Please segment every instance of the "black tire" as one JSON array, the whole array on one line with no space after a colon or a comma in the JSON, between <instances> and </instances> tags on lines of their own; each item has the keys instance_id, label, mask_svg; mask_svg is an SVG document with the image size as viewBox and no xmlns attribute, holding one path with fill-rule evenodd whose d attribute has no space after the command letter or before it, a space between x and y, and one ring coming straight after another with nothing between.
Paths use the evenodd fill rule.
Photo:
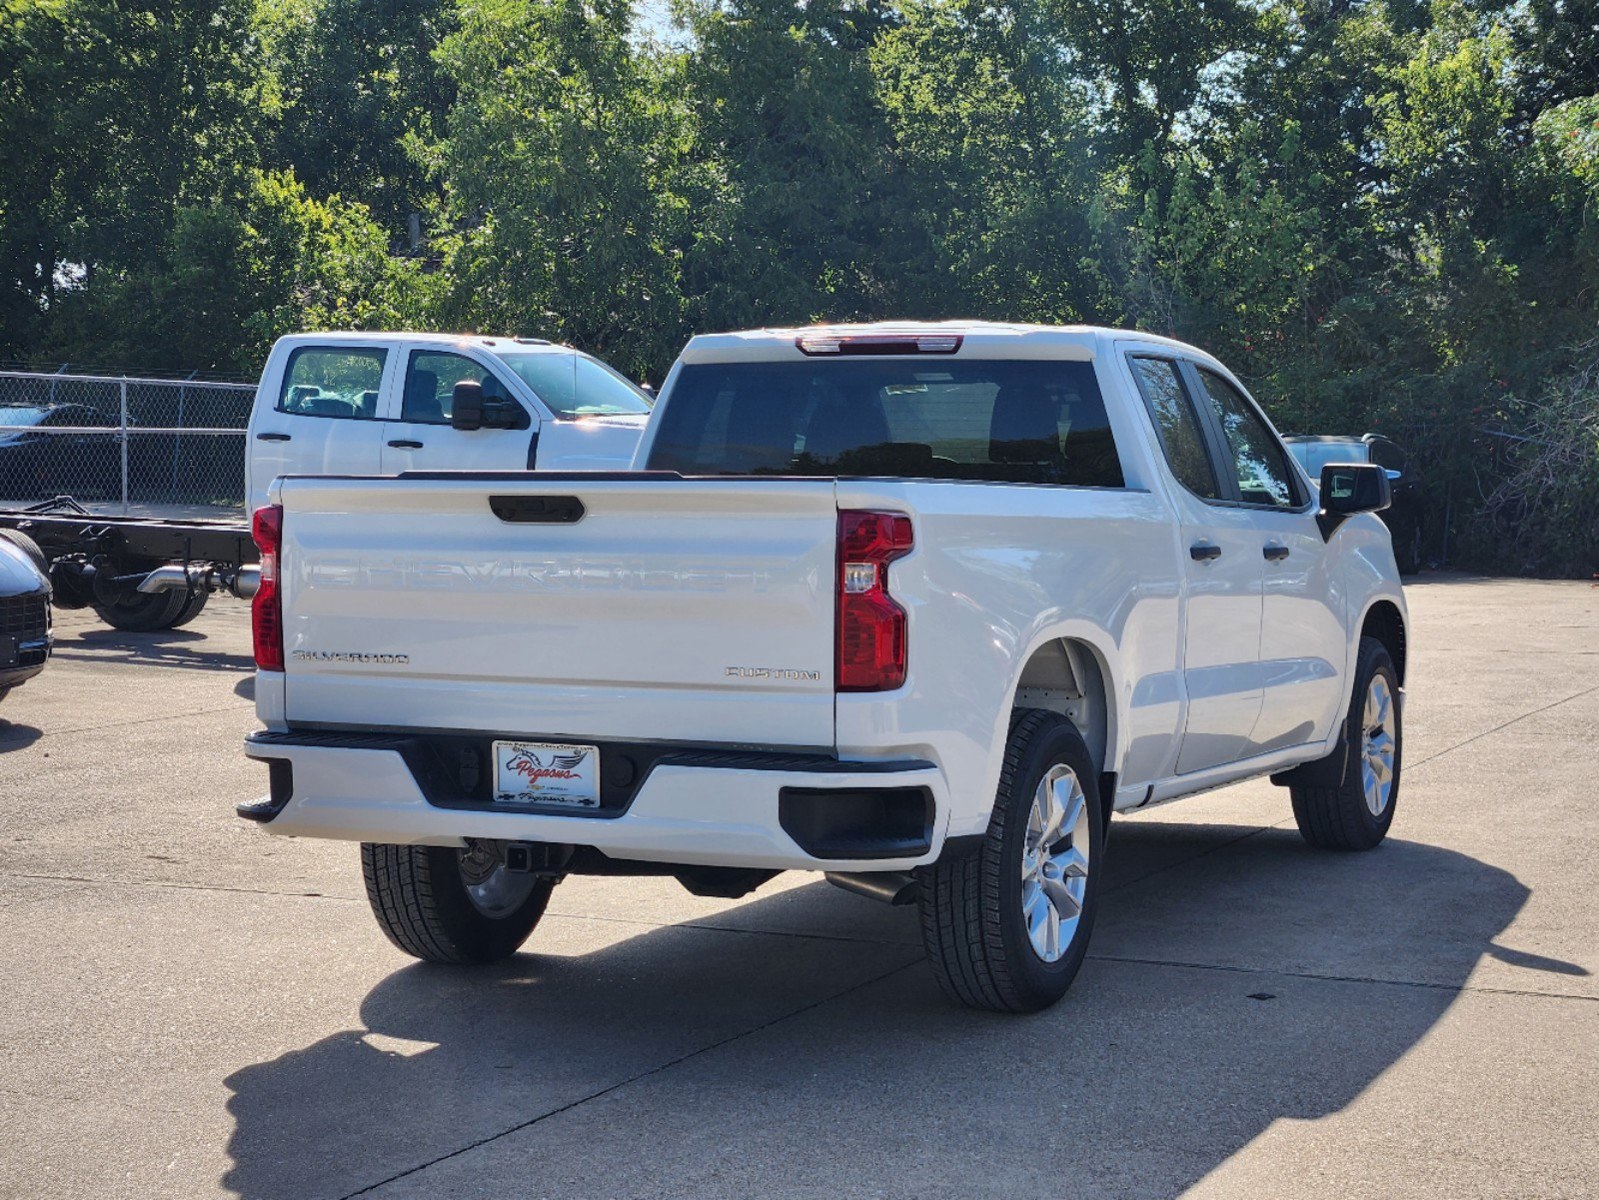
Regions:
<instances>
[{"instance_id":1,"label":"black tire","mask_svg":"<svg viewBox=\"0 0 1599 1200\"><path fill-rule=\"evenodd\" d=\"M48 559L37 542L28 535L13 529L0 529L0 537L10 541L28 557L42 574L48 575L49 571Z\"/></svg>"},{"instance_id":2,"label":"black tire","mask_svg":"<svg viewBox=\"0 0 1599 1200\"><path fill-rule=\"evenodd\" d=\"M171 624L169 628L177 628L187 624L196 618L205 607L210 597L211 593L204 588L194 588L189 591L185 605Z\"/></svg>"},{"instance_id":3,"label":"black tire","mask_svg":"<svg viewBox=\"0 0 1599 1200\"><path fill-rule=\"evenodd\" d=\"M1391 826L1399 796L1402 762L1401 694L1396 670L1387 649L1373 637L1361 638L1351 699L1344 727L1344 759L1341 785L1289 784L1294 815L1300 833L1309 844L1319 848L1349 851L1370 850L1382 842ZM1393 748L1390 787L1381 811L1375 814L1368 803L1364 770L1366 759L1366 703L1375 678L1380 676L1387 685L1390 715L1385 719L1381 730L1392 739Z\"/></svg>"},{"instance_id":4,"label":"black tire","mask_svg":"<svg viewBox=\"0 0 1599 1200\"><path fill-rule=\"evenodd\" d=\"M470 899L462 873L463 852L449 848L363 843L361 849L363 872L369 903L382 931L398 949L423 961L446 964L492 963L511 956L524 943L544 913L554 882L552 878L524 876L530 887L525 898L501 915L487 915Z\"/></svg>"},{"instance_id":5,"label":"black tire","mask_svg":"<svg viewBox=\"0 0 1599 1200\"><path fill-rule=\"evenodd\" d=\"M1012 722L994 808L983 843L976 851L920 869L919 901L924 944L932 970L946 994L966 1006L994 1011L1029 1012L1047 1007L1062 998L1084 960L1095 914L1105 844L1097 773L1082 737L1066 717L1043 710L1019 710ZM1070 768L1081 787L1086 810L1087 866L1076 924L1058 958L1048 962L1033 946L1024 912L1023 858L1035 793L1048 771L1057 764ZM1053 844L1057 850L1077 840L1064 835Z\"/></svg>"},{"instance_id":6,"label":"black tire","mask_svg":"<svg viewBox=\"0 0 1599 1200\"><path fill-rule=\"evenodd\" d=\"M132 632L149 632L173 628L189 599L189 593L185 588L151 593L130 592L127 596L109 601L96 600L92 607L105 623L117 629Z\"/></svg>"}]
</instances>

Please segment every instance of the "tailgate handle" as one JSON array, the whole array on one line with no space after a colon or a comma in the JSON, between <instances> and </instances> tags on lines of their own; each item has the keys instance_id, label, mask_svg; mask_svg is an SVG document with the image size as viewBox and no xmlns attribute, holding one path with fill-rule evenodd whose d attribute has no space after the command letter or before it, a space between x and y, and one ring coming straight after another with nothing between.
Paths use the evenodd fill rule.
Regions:
<instances>
[{"instance_id":1,"label":"tailgate handle","mask_svg":"<svg viewBox=\"0 0 1599 1200\"><path fill-rule=\"evenodd\" d=\"M511 523L569 524L579 521L586 511L579 497L567 495L500 495L489 497L490 509L500 520Z\"/></svg>"}]
</instances>

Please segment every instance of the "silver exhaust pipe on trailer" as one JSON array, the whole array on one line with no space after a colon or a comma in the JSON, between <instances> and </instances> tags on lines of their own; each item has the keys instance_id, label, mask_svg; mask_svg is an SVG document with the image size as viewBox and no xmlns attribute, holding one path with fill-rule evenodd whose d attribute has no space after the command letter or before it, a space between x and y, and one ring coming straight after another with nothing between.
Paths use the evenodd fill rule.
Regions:
<instances>
[{"instance_id":1,"label":"silver exhaust pipe on trailer","mask_svg":"<svg viewBox=\"0 0 1599 1200\"><path fill-rule=\"evenodd\" d=\"M139 593L150 594L177 589L214 591L223 590L241 599L251 599L259 589L260 571L259 565L248 565L230 571L208 566L169 564L148 573L136 588Z\"/></svg>"},{"instance_id":2,"label":"silver exhaust pipe on trailer","mask_svg":"<svg viewBox=\"0 0 1599 1200\"><path fill-rule=\"evenodd\" d=\"M206 586L205 577L208 573L208 569L195 566L186 567L175 564L169 564L150 572L137 586L136 590L141 593L152 594L169 590L202 588Z\"/></svg>"}]
</instances>

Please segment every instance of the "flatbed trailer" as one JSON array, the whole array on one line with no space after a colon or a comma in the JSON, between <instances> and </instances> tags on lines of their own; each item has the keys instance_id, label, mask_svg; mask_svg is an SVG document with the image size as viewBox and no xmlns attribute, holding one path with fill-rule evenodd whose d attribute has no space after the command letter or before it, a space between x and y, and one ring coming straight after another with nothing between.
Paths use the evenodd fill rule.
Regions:
<instances>
[{"instance_id":1,"label":"flatbed trailer","mask_svg":"<svg viewBox=\"0 0 1599 1200\"><path fill-rule=\"evenodd\" d=\"M246 518L162 518L94 513L66 495L27 507L0 511L0 527L28 538L36 548L53 585L55 606L67 609L93 608L108 625L133 632L176 628L197 616L213 592L222 591L243 599L254 595L259 581L259 556Z\"/></svg>"}]
</instances>

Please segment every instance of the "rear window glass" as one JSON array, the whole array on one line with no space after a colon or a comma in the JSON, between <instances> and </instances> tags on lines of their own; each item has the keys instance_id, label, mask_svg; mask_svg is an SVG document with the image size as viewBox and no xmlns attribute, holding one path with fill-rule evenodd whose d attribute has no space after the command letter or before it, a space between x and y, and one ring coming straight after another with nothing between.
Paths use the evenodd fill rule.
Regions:
<instances>
[{"instance_id":1,"label":"rear window glass","mask_svg":"<svg viewBox=\"0 0 1599 1200\"><path fill-rule=\"evenodd\" d=\"M280 411L299 415L354 419L375 419L386 354L385 350L305 347L293 351L286 369L278 405Z\"/></svg>"},{"instance_id":2,"label":"rear window glass","mask_svg":"<svg viewBox=\"0 0 1599 1200\"><path fill-rule=\"evenodd\" d=\"M908 357L887 359L689 365L680 370L661 416L648 467L694 474L859 475L1107 487L1123 487L1121 467L1091 363L1049 361L937 361Z\"/></svg>"}]
</instances>

